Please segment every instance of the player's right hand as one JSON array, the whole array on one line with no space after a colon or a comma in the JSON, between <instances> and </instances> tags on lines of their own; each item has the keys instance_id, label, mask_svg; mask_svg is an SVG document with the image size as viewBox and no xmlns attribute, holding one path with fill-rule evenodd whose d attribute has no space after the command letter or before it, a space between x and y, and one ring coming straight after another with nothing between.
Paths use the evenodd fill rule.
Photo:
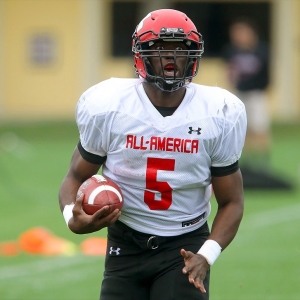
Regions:
<instances>
[{"instance_id":1,"label":"player's right hand","mask_svg":"<svg viewBox=\"0 0 300 300\"><path fill-rule=\"evenodd\" d=\"M82 194L77 197L72 211L74 216L69 220L68 225L71 231L77 234L85 234L94 232L102 229L111 225L117 221L121 214L121 211L118 209L114 210L113 212L109 214L109 206L105 206L96 212L92 215L89 215L84 212L82 208L82 204L84 195Z\"/></svg>"}]
</instances>

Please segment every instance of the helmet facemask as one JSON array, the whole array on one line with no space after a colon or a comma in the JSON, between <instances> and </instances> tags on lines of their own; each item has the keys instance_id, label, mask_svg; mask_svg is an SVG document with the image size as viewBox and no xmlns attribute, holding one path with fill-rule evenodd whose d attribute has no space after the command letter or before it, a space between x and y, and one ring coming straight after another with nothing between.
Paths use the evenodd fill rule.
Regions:
<instances>
[{"instance_id":1,"label":"helmet facemask","mask_svg":"<svg viewBox=\"0 0 300 300\"><path fill-rule=\"evenodd\" d=\"M148 82L154 83L161 90L167 92L172 92L177 90L191 82L193 77L197 76L199 64L204 48L203 42L200 34L193 30L185 34L182 28L166 28L162 27L159 34L157 34L151 30L145 32L139 36L134 34L133 47L133 52L135 56L135 64L136 74L144 79ZM183 42L187 47L187 49L179 50L168 50L150 49L150 47L158 41L171 42ZM170 59L174 62L174 76L166 76L164 70L162 59L164 57ZM177 60L185 57L185 65L183 73L176 77ZM157 74L151 64L151 59L155 59L159 59L160 64L161 74ZM146 42L142 42L144 36L150 34L156 38ZM189 35L198 36L199 38L199 42L189 39Z\"/></svg>"}]
</instances>

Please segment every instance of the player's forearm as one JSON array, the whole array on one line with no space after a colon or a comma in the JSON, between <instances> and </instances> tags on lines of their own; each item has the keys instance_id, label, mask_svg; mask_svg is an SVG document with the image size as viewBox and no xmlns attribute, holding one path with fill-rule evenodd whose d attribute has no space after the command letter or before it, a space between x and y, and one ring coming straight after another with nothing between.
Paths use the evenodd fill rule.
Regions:
<instances>
[{"instance_id":1,"label":"player's forearm","mask_svg":"<svg viewBox=\"0 0 300 300\"><path fill-rule=\"evenodd\" d=\"M66 176L63 181L59 191L59 203L61 211L63 211L65 205L67 205L75 202L76 198L77 192L82 182L74 178L73 178Z\"/></svg>"},{"instance_id":2,"label":"player's forearm","mask_svg":"<svg viewBox=\"0 0 300 300\"><path fill-rule=\"evenodd\" d=\"M238 230L240 223L242 219L244 207L243 203L243 199L240 200L233 203L229 202L229 203L219 208L215 217L212 227L210 236L208 238L216 241L220 245L223 250L229 245L234 238Z\"/></svg>"},{"instance_id":3,"label":"player's forearm","mask_svg":"<svg viewBox=\"0 0 300 300\"><path fill-rule=\"evenodd\" d=\"M97 173L101 165L92 164L84 160L81 156L79 152L77 146L74 151L69 169L61 185L59 193L59 202L61 211L63 211L65 205L70 204L75 202L77 193L80 186L86 179Z\"/></svg>"}]
</instances>

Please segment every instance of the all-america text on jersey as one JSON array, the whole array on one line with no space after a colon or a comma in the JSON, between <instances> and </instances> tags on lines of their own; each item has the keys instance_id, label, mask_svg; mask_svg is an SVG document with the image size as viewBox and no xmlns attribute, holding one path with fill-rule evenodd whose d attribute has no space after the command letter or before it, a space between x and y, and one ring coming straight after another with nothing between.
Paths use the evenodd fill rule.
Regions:
<instances>
[{"instance_id":1,"label":"all-america text on jersey","mask_svg":"<svg viewBox=\"0 0 300 300\"><path fill-rule=\"evenodd\" d=\"M199 147L199 139L186 139L170 137L166 137L152 136L148 139L144 136L130 135L126 135L126 148L134 149L139 150L147 150L162 151L173 152L194 153L198 153Z\"/></svg>"}]
</instances>

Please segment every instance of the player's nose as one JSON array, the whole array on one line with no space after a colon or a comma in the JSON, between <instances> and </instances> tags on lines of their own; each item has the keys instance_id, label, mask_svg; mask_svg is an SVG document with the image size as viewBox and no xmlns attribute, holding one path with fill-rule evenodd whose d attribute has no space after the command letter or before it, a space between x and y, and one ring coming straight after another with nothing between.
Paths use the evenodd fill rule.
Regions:
<instances>
[{"instance_id":1,"label":"player's nose","mask_svg":"<svg viewBox=\"0 0 300 300\"><path fill-rule=\"evenodd\" d=\"M175 58L175 54L174 51L170 50L169 50L165 52L163 56L164 59L168 60L168 62L174 62Z\"/></svg>"}]
</instances>

